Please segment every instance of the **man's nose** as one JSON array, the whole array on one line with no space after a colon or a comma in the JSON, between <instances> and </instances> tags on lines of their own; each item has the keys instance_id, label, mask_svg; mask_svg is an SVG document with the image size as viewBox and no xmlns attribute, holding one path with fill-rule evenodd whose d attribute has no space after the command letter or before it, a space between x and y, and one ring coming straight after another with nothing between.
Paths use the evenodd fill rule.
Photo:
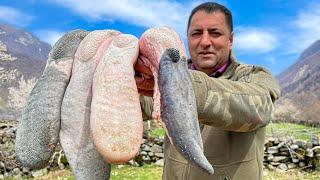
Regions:
<instances>
[{"instance_id":1,"label":"man's nose","mask_svg":"<svg viewBox=\"0 0 320 180\"><path fill-rule=\"evenodd\" d=\"M206 32L203 32L200 42L200 45L202 48L206 48L210 46L211 44L210 40L210 36L208 32L204 31Z\"/></svg>"}]
</instances>

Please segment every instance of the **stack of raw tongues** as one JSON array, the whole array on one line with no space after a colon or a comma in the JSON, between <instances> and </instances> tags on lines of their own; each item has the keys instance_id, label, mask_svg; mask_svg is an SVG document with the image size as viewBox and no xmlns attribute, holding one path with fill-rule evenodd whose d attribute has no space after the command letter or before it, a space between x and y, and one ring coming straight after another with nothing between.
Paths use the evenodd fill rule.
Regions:
<instances>
[{"instance_id":1,"label":"stack of raw tongues","mask_svg":"<svg viewBox=\"0 0 320 180\"><path fill-rule=\"evenodd\" d=\"M202 142L199 129L194 94L186 63L184 45L175 31L167 27L151 28L143 34L140 40L133 36L113 30L100 30L89 32L78 30L72 31L63 36L55 45L50 53L45 70L30 94L22 115L16 138L16 149L17 159L25 166L32 168L40 168L46 166L59 140L77 179L108 179L110 175L110 163L121 163L129 161L139 152L143 131L141 110L138 91L134 77L135 73L134 66L138 58L152 71L155 80L154 93L154 108L153 117L161 121L171 141L180 153L188 160L210 174L214 173L213 168L202 153Z\"/></svg>"}]
</instances>

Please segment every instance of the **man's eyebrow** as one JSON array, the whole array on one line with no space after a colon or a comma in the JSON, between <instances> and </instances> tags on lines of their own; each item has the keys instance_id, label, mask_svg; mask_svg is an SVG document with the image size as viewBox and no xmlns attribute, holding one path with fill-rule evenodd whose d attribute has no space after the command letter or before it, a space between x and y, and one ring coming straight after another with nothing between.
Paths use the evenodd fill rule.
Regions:
<instances>
[{"instance_id":1,"label":"man's eyebrow","mask_svg":"<svg viewBox=\"0 0 320 180\"><path fill-rule=\"evenodd\" d=\"M208 30L211 31L216 31L220 29L216 27L215 27L209 27Z\"/></svg>"},{"instance_id":2,"label":"man's eyebrow","mask_svg":"<svg viewBox=\"0 0 320 180\"><path fill-rule=\"evenodd\" d=\"M199 28L193 28L189 30L193 31L202 31L202 28L198 27Z\"/></svg>"},{"instance_id":3,"label":"man's eyebrow","mask_svg":"<svg viewBox=\"0 0 320 180\"><path fill-rule=\"evenodd\" d=\"M199 27L194 27L196 28L192 28L189 30L194 31L203 31L203 28ZM208 27L207 30L212 31L221 30L217 27Z\"/></svg>"}]
</instances>

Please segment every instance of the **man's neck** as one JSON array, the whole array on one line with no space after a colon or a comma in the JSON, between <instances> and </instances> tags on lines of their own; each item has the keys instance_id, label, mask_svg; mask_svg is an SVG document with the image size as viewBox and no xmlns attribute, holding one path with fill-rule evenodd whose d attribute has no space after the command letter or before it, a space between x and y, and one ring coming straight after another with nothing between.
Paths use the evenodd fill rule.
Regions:
<instances>
[{"instance_id":1,"label":"man's neck","mask_svg":"<svg viewBox=\"0 0 320 180\"><path fill-rule=\"evenodd\" d=\"M214 77L218 77L222 75L226 70L229 65L230 65L231 61L230 58L228 61L223 64L218 68L213 70L211 69L200 69L195 66L196 65L192 63L190 67L190 69L195 70L201 71L205 73L209 76Z\"/></svg>"}]
</instances>

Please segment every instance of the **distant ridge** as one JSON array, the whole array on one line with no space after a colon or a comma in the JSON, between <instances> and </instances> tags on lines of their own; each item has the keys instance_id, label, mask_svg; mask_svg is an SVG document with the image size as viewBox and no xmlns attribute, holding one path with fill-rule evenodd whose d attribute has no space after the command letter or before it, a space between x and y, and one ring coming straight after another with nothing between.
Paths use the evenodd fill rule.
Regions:
<instances>
[{"instance_id":1,"label":"distant ridge","mask_svg":"<svg viewBox=\"0 0 320 180\"><path fill-rule=\"evenodd\" d=\"M320 124L320 40L317 40L309 47L302 52L297 62L291 66L286 70L277 76L277 78L282 88L282 96L276 104L275 119L281 119L284 121L290 121L303 122L311 124Z\"/></svg>"},{"instance_id":2,"label":"distant ridge","mask_svg":"<svg viewBox=\"0 0 320 180\"><path fill-rule=\"evenodd\" d=\"M11 25L4 24L0 24L0 119L16 119L17 114L19 114L23 94L26 89L30 87L41 74L45 66L47 57L51 47L50 45L40 40L29 32Z\"/></svg>"}]
</instances>

